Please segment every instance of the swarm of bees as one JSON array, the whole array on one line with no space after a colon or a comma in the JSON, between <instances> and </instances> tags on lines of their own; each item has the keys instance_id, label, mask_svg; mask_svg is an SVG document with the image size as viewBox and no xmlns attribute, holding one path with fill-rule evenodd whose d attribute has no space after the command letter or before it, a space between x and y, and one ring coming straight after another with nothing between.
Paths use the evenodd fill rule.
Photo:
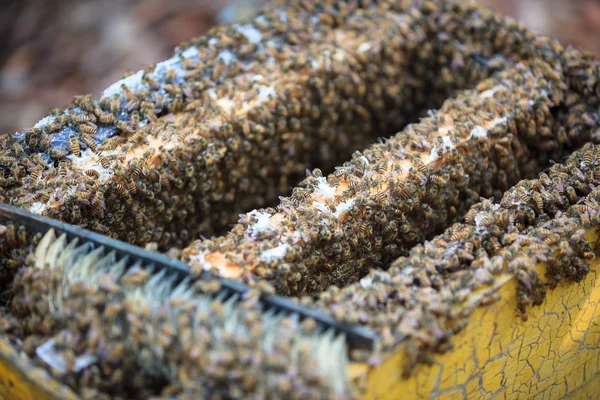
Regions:
<instances>
[{"instance_id":1,"label":"swarm of bees","mask_svg":"<svg viewBox=\"0 0 600 400\"><path fill-rule=\"evenodd\" d=\"M275 206L277 199L304 177L304 169L318 167L327 173L376 138L390 136L458 91L472 86L504 67L535 57L549 61L565 52L556 42L539 40L523 27L497 18L495 14L477 7L429 2L420 6L400 1L371 7L368 2L351 3L327 1L312 5L305 2L271 4L262 14L246 24L216 27L208 36L183 44L172 59L149 67L114 84L96 101L89 95L76 97L71 107L53 113L29 130L0 137L1 201L140 245L157 242L161 250L188 245L193 239L223 232L237 221L237 215L257 207ZM568 61L546 67L549 78L561 78ZM462 21L473 28L464 35Z\"/></svg>"},{"instance_id":2,"label":"swarm of bees","mask_svg":"<svg viewBox=\"0 0 600 400\"><path fill-rule=\"evenodd\" d=\"M306 168L318 167L328 172L378 137L391 135L431 108L438 108L451 94L490 74L494 68L484 67L476 49L464 54L459 48L467 42L443 44L431 38L424 47L420 43L427 37L428 19L407 5L397 6L391 15L384 6L373 8L366 3L341 6L335 2L312 5L302 1L291 5L274 4L249 23L214 28L207 36L182 45L172 59L145 69L108 88L98 102L89 95L76 97L68 110L56 110L32 129L0 138L1 201L27 208L35 212L140 245L156 241L161 249L186 246L192 239L223 232L236 222L238 213L275 204L278 198L304 177ZM448 51L462 58L449 70ZM393 15L401 15L404 20L400 25ZM447 81L436 80L440 74L448 77ZM453 79L452 74L470 79ZM454 23L447 20L449 31Z\"/></svg>"},{"instance_id":3,"label":"swarm of bees","mask_svg":"<svg viewBox=\"0 0 600 400\"><path fill-rule=\"evenodd\" d=\"M19 338L21 350L49 370L53 375L85 398L147 398L151 396L201 398L241 398L250 393L265 398L273 394L297 399L343 397L351 396L351 389L343 368L348 357L344 338L331 333L319 334L315 320L298 320L293 314L283 317L262 310L258 298L259 290L247 291L242 299L231 298L224 302L211 296L221 288L218 281L177 281L164 271L157 273L139 264L131 266L113 253L103 254L101 248L93 250L89 245L67 240L64 235L57 238L51 229L27 259L27 268L20 271L13 284L14 296L10 314L3 323L3 333L10 338ZM319 353L327 348L327 358Z\"/></svg>"},{"instance_id":4,"label":"swarm of bees","mask_svg":"<svg viewBox=\"0 0 600 400\"><path fill-rule=\"evenodd\" d=\"M333 286L320 293L317 300L305 299L304 304L330 311L340 320L373 328L382 336L383 351L391 349L402 341L408 342L406 371L407 375L417 361L431 362L433 353L451 349L450 336L465 328L467 319L477 306L490 304L497 299L492 289L496 277L501 274L513 274L519 282L519 308L522 319L527 320L527 306L540 304L544 298L547 282L536 271L535 266L541 262L548 264L547 280L553 288L562 278L578 282L589 272L589 261L595 257L594 250L584 235L600 223L600 145L586 144L582 149L573 153L564 164L554 164L547 173L541 173L537 179L522 181L504 193L499 203L487 199L473 205L464 217L464 222L454 224L443 233L412 248L407 255L396 259L387 270L373 269L359 281L341 288ZM477 303L470 302L472 292L489 288Z\"/></svg>"},{"instance_id":5,"label":"swarm of bees","mask_svg":"<svg viewBox=\"0 0 600 400\"><path fill-rule=\"evenodd\" d=\"M527 320L527 306L542 302L547 285L534 266L545 261L551 286L563 279L581 281L595 252L584 234L600 223L600 148L591 143L600 140L600 64L587 54L566 48L478 5L448 1L277 1L248 23L214 28L207 36L182 44L174 59L149 67L115 84L97 102L90 96L77 97L69 109L59 110L30 130L0 138L0 201L167 253L192 265L194 276L179 284L160 273L142 268L125 269L115 258L102 258L52 235L31 238L14 226L0 231L0 245L11 251L2 261L2 281L12 282L3 330L23 352L84 397L123 396L241 397L249 393L267 397L331 398L354 394L343 369L347 350L343 338L316 332L313 322L265 314L255 299L261 289L296 298L301 304L330 312L336 319L371 328L381 336L381 352L405 344L407 375L417 362L431 362L433 354L451 349L451 336L465 327L472 310L498 300L492 285L500 274L512 274L519 282L520 317ZM198 275L206 269L257 288L239 302L223 303L209 296L220 288L196 284ZM192 240L221 232L237 221L229 233L212 239ZM303 177L308 166L308 176L285 198L288 187ZM351 353L354 360L370 359L372 353ZM475 301L470 293L484 289ZM368 146L377 136L388 138Z\"/></svg>"},{"instance_id":6,"label":"swarm of bees","mask_svg":"<svg viewBox=\"0 0 600 400\"><path fill-rule=\"evenodd\" d=\"M25 264L26 258L29 253L39 242L41 235L37 234L33 235L27 231L25 226L13 223L4 225L0 225L0 285L3 289L0 292L0 304L7 304L10 300L12 296L12 289L11 289L16 272Z\"/></svg>"},{"instance_id":7,"label":"swarm of bees","mask_svg":"<svg viewBox=\"0 0 600 400\"><path fill-rule=\"evenodd\" d=\"M590 140L600 120L598 109L589 108L581 115L582 105L563 106L569 87L556 78L545 62L534 59L525 66L518 63L497 73L474 89L464 91L442 105L441 109L382 143L373 145L365 151L355 153L351 160L325 178L320 170L314 170L298 188L276 208L256 210L245 215L229 234L213 240L197 241L183 251L184 259L199 271L210 269L224 276L242 279L249 283L261 279L268 279L281 294L297 296L318 294L331 285L343 286L356 281L374 267L389 265L394 258L406 254L415 245L441 231L459 218L482 197L500 198L503 192L524 178L532 178L552 160L561 159L573 147ZM563 120L570 120L574 128L566 131ZM580 117L594 123L585 125Z\"/></svg>"}]
</instances>

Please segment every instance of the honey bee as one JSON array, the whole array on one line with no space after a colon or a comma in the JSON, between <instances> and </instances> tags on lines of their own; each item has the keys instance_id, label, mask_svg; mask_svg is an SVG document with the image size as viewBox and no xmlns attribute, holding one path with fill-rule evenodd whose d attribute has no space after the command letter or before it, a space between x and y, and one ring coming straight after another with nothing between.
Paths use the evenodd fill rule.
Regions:
<instances>
[{"instance_id":1,"label":"honey bee","mask_svg":"<svg viewBox=\"0 0 600 400\"><path fill-rule=\"evenodd\" d=\"M117 191L122 195L126 195L130 193L128 191L126 187L126 186L120 183L117 183L116 186Z\"/></svg>"},{"instance_id":2,"label":"honey bee","mask_svg":"<svg viewBox=\"0 0 600 400\"><path fill-rule=\"evenodd\" d=\"M123 132L127 134L133 134L133 131L131 127L127 122L120 120L118 120L116 124L117 128Z\"/></svg>"},{"instance_id":3,"label":"honey bee","mask_svg":"<svg viewBox=\"0 0 600 400\"><path fill-rule=\"evenodd\" d=\"M171 82L172 84L176 77L176 70L172 68L169 68L166 73L165 77L165 81L170 84Z\"/></svg>"},{"instance_id":4,"label":"honey bee","mask_svg":"<svg viewBox=\"0 0 600 400\"><path fill-rule=\"evenodd\" d=\"M151 122L155 122L158 120L158 116L151 110L149 109L147 109L143 111L144 116Z\"/></svg>"},{"instance_id":5,"label":"honey bee","mask_svg":"<svg viewBox=\"0 0 600 400\"><path fill-rule=\"evenodd\" d=\"M78 140L74 135L70 135L69 137L69 141L71 146L71 149L73 153L76 157L81 157L81 152L80 145Z\"/></svg>"},{"instance_id":6,"label":"honey bee","mask_svg":"<svg viewBox=\"0 0 600 400\"><path fill-rule=\"evenodd\" d=\"M99 115L98 119L100 123L105 124L115 124L116 120L115 114L114 114L110 112L103 112Z\"/></svg>"},{"instance_id":7,"label":"honey bee","mask_svg":"<svg viewBox=\"0 0 600 400\"><path fill-rule=\"evenodd\" d=\"M143 130L139 130L131 136L129 140L129 143L132 144L136 144L142 141L144 137L144 133L145 133Z\"/></svg>"},{"instance_id":8,"label":"honey bee","mask_svg":"<svg viewBox=\"0 0 600 400\"><path fill-rule=\"evenodd\" d=\"M98 171L94 169L87 169L86 171L85 169L85 174L93 178L98 178L100 175Z\"/></svg>"},{"instance_id":9,"label":"honey bee","mask_svg":"<svg viewBox=\"0 0 600 400\"><path fill-rule=\"evenodd\" d=\"M544 202L542 196L537 192L533 192L532 195L536 208L536 210L538 214L542 214L544 210Z\"/></svg>"},{"instance_id":10,"label":"honey bee","mask_svg":"<svg viewBox=\"0 0 600 400\"><path fill-rule=\"evenodd\" d=\"M80 136L81 138L87 146L91 149L93 153L98 154L98 152L96 140L87 134L83 132Z\"/></svg>"},{"instance_id":11,"label":"honey bee","mask_svg":"<svg viewBox=\"0 0 600 400\"><path fill-rule=\"evenodd\" d=\"M572 92L568 94L565 99L565 104L569 107L573 106L574 105L578 102L579 102L581 98L579 94Z\"/></svg>"},{"instance_id":12,"label":"honey bee","mask_svg":"<svg viewBox=\"0 0 600 400\"><path fill-rule=\"evenodd\" d=\"M157 91L161 89L162 85L161 83L152 77L146 74L146 75L143 76L143 81L147 83L153 90Z\"/></svg>"},{"instance_id":13,"label":"honey bee","mask_svg":"<svg viewBox=\"0 0 600 400\"><path fill-rule=\"evenodd\" d=\"M38 165L33 169L33 170L30 175L33 178L31 179L37 180L44 169L42 166Z\"/></svg>"},{"instance_id":14,"label":"honey bee","mask_svg":"<svg viewBox=\"0 0 600 400\"><path fill-rule=\"evenodd\" d=\"M138 129L140 118L139 112L135 111L134 110L131 114L131 121L130 125L132 130L135 131Z\"/></svg>"},{"instance_id":15,"label":"honey bee","mask_svg":"<svg viewBox=\"0 0 600 400\"><path fill-rule=\"evenodd\" d=\"M115 94L109 102L109 106L110 112L113 116L115 116L119 114L121 110L121 102L119 94Z\"/></svg>"},{"instance_id":16,"label":"honey bee","mask_svg":"<svg viewBox=\"0 0 600 400\"><path fill-rule=\"evenodd\" d=\"M40 202L45 203L47 203L50 199L50 194L46 193L43 193L39 195L39 198Z\"/></svg>"},{"instance_id":17,"label":"honey bee","mask_svg":"<svg viewBox=\"0 0 600 400\"><path fill-rule=\"evenodd\" d=\"M144 169L145 168L141 165L139 165L143 163L141 162L132 161L129 163L129 167L134 177L136 177L143 173Z\"/></svg>"},{"instance_id":18,"label":"honey bee","mask_svg":"<svg viewBox=\"0 0 600 400\"><path fill-rule=\"evenodd\" d=\"M478 301L478 305L481 306L488 306L499 301L502 297L497 293L493 293L486 295L479 299Z\"/></svg>"},{"instance_id":19,"label":"honey bee","mask_svg":"<svg viewBox=\"0 0 600 400\"><path fill-rule=\"evenodd\" d=\"M7 167L9 167L17 162L17 158L10 156L0 156L0 166Z\"/></svg>"},{"instance_id":20,"label":"honey bee","mask_svg":"<svg viewBox=\"0 0 600 400\"><path fill-rule=\"evenodd\" d=\"M18 143L15 142L12 147L17 157L22 157L25 153L25 151L22 145Z\"/></svg>"},{"instance_id":21,"label":"honey bee","mask_svg":"<svg viewBox=\"0 0 600 400\"><path fill-rule=\"evenodd\" d=\"M494 84L496 82L492 79L487 79L482 81L475 86L475 90L479 91L477 92L482 92L487 90L491 88Z\"/></svg>"},{"instance_id":22,"label":"honey bee","mask_svg":"<svg viewBox=\"0 0 600 400\"><path fill-rule=\"evenodd\" d=\"M43 126L42 128L42 132L45 133L51 133L58 132L63 128L64 124L60 124L55 122L51 123L49 123Z\"/></svg>"},{"instance_id":23,"label":"honey bee","mask_svg":"<svg viewBox=\"0 0 600 400\"><path fill-rule=\"evenodd\" d=\"M102 168L107 169L111 168L110 167L110 161L108 157L104 156L100 156L99 159L100 165L101 163Z\"/></svg>"},{"instance_id":24,"label":"honey bee","mask_svg":"<svg viewBox=\"0 0 600 400\"><path fill-rule=\"evenodd\" d=\"M96 116L94 114L90 113L73 113L69 115L68 119L71 124L78 125L89 123L91 124L96 122L97 120Z\"/></svg>"},{"instance_id":25,"label":"honey bee","mask_svg":"<svg viewBox=\"0 0 600 400\"><path fill-rule=\"evenodd\" d=\"M121 84L121 89L122 91L125 95L127 99L127 100L131 101L135 99L135 95L126 84ZM114 114L116 114L115 112Z\"/></svg>"},{"instance_id":26,"label":"honey bee","mask_svg":"<svg viewBox=\"0 0 600 400\"><path fill-rule=\"evenodd\" d=\"M137 188L134 180L128 180L127 182L127 186L128 190L131 195L135 195L137 192Z\"/></svg>"},{"instance_id":27,"label":"honey bee","mask_svg":"<svg viewBox=\"0 0 600 400\"><path fill-rule=\"evenodd\" d=\"M121 277L120 282L125 285L133 285L138 286L146 283L151 276L150 272L148 270L138 267L134 267L129 270Z\"/></svg>"}]
</instances>

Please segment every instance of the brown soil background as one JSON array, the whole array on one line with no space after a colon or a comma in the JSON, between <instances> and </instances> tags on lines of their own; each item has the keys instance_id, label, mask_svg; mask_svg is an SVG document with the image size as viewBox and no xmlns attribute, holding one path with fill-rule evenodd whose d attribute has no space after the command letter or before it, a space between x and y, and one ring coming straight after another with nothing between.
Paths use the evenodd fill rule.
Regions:
<instances>
[{"instance_id":1,"label":"brown soil background","mask_svg":"<svg viewBox=\"0 0 600 400\"><path fill-rule=\"evenodd\" d=\"M67 105L75 94L99 93L129 70L135 71L150 63L161 61L171 56L175 46L182 41L203 34L215 23L220 21L229 22L242 18L258 8L262 0L5 0L0 10L0 133L15 131L32 125L54 108ZM571 44L600 56L600 0L482 0L481 1L505 14L514 16L536 31L558 38L561 42Z\"/></svg>"}]
</instances>

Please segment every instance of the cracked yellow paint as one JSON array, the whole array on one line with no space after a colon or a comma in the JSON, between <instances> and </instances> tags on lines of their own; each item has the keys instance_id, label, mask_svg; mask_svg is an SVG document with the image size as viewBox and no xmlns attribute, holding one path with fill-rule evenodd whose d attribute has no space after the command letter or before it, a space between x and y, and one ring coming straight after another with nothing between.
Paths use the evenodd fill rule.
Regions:
<instances>
[{"instance_id":1,"label":"cracked yellow paint","mask_svg":"<svg viewBox=\"0 0 600 400\"><path fill-rule=\"evenodd\" d=\"M380 366L369 369L362 397L366 399L463 399L494 398L527 399L600 398L600 291L600 260L594 260L591 264L591 271L581 283L561 282L555 290L549 290L542 306L528 308L528 321L523 322L517 312L517 281L507 275L498 281L497 290L501 297L500 301L489 306L477 309L469 319L469 325L452 339L455 350L435 357L435 364L431 366L420 365L415 368L410 378L402 380L403 355L402 350L390 356ZM542 264L536 268L543 277L546 266Z\"/></svg>"},{"instance_id":2,"label":"cracked yellow paint","mask_svg":"<svg viewBox=\"0 0 600 400\"><path fill-rule=\"evenodd\" d=\"M361 399L424 399L441 400L493 398L528 399L600 399L600 316L598 308L600 301L600 260L594 260L591 266L591 271L581 283L562 282L555 290L549 290L542 306L529 308L529 321L523 322L517 312L516 280L508 275L500 276L495 285L502 300L487 307L478 308L469 319L469 325L452 339L455 347L450 353L436 356L433 366L418 365L409 379L402 379L403 351L393 354L377 367L369 368L363 364L352 364L348 372L355 379L364 383ZM36 368L19 356L9 344L0 338L0 399L76 399L75 395L40 368ZM482 293L474 293L470 300L475 302ZM545 265L538 265L538 271L543 277Z\"/></svg>"}]
</instances>

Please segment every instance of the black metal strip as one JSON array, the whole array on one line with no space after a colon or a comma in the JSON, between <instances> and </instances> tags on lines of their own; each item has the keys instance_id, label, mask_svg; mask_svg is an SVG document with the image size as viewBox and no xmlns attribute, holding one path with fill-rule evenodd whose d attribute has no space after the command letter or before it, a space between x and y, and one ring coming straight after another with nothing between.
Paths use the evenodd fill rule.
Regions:
<instances>
[{"instance_id":1,"label":"black metal strip","mask_svg":"<svg viewBox=\"0 0 600 400\"><path fill-rule=\"evenodd\" d=\"M31 213L23 209L0 203L0 224L10 222L24 226L29 232L44 233L53 228L58 235L65 233L69 241L77 238L83 242L91 243L95 248L103 246L107 252L114 251L119 258L126 257L133 263L140 261L146 265L151 265L159 269L166 269L178 277L177 281L181 281L190 275L190 269L187 264L167 257L161 254L148 251L133 245L53 219ZM324 331L332 329L337 333L345 335L350 346L373 348L379 337L371 330L363 327L347 324L337 321L332 317L318 310L309 309L287 298L276 295L269 295L263 294L260 299L266 311L273 310L279 313L297 314L301 319L308 318L314 319ZM219 277L206 271L201 274L200 279L205 280L219 280L228 297L237 294L242 294L251 288L242 283Z\"/></svg>"},{"instance_id":2,"label":"black metal strip","mask_svg":"<svg viewBox=\"0 0 600 400\"><path fill-rule=\"evenodd\" d=\"M64 233L69 241L77 238L81 241L93 244L95 249L102 246L109 252L114 251L119 258L129 256L132 261L141 261L145 264L155 264L162 268L167 268L178 275L183 279L189 274L189 267L185 264L169 258L161 254L150 252L136 246L87 230L53 219L31 213L23 209L4 204L0 204L0 223L5 222L12 222L26 227L29 231L45 233L51 229L55 230L58 236Z\"/></svg>"},{"instance_id":3,"label":"black metal strip","mask_svg":"<svg viewBox=\"0 0 600 400\"><path fill-rule=\"evenodd\" d=\"M333 329L338 333L343 333L352 347L365 347L372 350L379 337L371 330L360 326L347 324L336 320L332 317L319 310L313 309L309 309L287 298L281 296L262 294L261 300L266 310L273 310L277 312L296 313L301 319L308 318L312 318L320 325L323 330ZM217 277L212 274L204 272L202 279L218 279L223 287L234 293L238 293L242 294L250 288L239 282Z\"/></svg>"}]
</instances>

